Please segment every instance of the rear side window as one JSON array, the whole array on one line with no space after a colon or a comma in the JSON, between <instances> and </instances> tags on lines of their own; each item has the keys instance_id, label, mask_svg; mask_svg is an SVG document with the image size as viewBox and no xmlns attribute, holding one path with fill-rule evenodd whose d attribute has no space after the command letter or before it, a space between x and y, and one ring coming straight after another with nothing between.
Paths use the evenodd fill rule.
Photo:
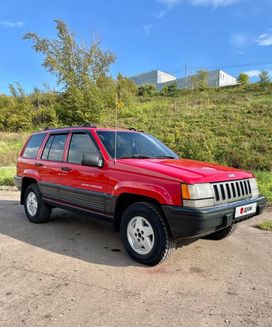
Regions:
<instances>
[{"instance_id":1,"label":"rear side window","mask_svg":"<svg viewBox=\"0 0 272 327\"><path fill-rule=\"evenodd\" d=\"M84 133L80 134L73 134L72 137L69 150L68 157L68 162L73 163L81 164L82 160L84 154L90 154L94 153L94 154L98 153L97 147L96 146L89 135Z\"/></svg>"},{"instance_id":2,"label":"rear side window","mask_svg":"<svg viewBox=\"0 0 272 327\"><path fill-rule=\"evenodd\" d=\"M32 136L27 144L23 154L23 157L32 159L36 158L38 151L46 135L47 134L36 134Z\"/></svg>"},{"instance_id":3,"label":"rear side window","mask_svg":"<svg viewBox=\"0 0 272 327\"><path fill-rule=\"evenodd\" d=\"M61 161L62 161L65 144L67 136L67 134L59 134L57 135L51 135L48 140L45 147L41 158L44 160Z\"/></svg>"}]
</instances>

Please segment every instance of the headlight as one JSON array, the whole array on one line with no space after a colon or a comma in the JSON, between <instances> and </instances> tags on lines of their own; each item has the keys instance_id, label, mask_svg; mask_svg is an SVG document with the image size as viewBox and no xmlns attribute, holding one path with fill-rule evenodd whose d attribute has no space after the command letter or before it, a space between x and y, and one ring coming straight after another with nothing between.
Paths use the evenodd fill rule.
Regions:
<instances>
[{"instance_id":1,"label":"headlight","mask_svg":"<svg viewBox=\"0 0 272 327\"><path fill-rule=\"evenodd\" d=\"M252 178L250 179L249 179L251 190L252 195L253 199L254 197L258 197L259 196L259 192L257 183L256 178Z\"/></svg>"},{"instance_id":2,"label":"headlight","mask_svg":"<svg viewBox=\"0 0 272 327\"><path fill-rule=\"evenodd\" d=\"M204 184L182 184L181 186L181 190L183 202L184 206L195 207L203 207L214 206L215 202L214 201L214 197L213 188L211 184L207 183L202 183Z\"/></svg>"}]
</instances>

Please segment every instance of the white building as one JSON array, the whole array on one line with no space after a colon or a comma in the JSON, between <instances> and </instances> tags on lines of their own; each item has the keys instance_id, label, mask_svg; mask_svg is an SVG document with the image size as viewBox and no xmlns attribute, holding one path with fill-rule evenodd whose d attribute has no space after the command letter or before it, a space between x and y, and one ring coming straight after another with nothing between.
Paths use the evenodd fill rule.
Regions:
<instances>
[{"instance_id":1,"label":"white building","mask_svg":"<svg viewBox=\"0 0 272 327\"><path fill-rule=\"evenodd\" d=\"M129 79L132 79L137 85L150 84L156 85L160 84L176 80L176 77L164 72L157 70L153 70L155 71L152 71L134 76Z\"/></svg>"},{"instance_id":2,"label":"white building","mask_svg":"<svg viewBox=\"0 0 272 327\"><path fill-rule=\"evenodd\" d=\"M149 72L134 76L130 78L138 85L149 84L155 85L157 89L161 90L164 86L170 84L174 82L176 83L178 88L183 89L187 87L190 88L192 84L192 76L188 76L187 78L178 78L178 79L174 76L163 72L158 70ZM238 83L237 79L234 77L219 69L217 70L208 71L208 86L213 87L221 87L226 86L237 85Z\"/></svg>"}]
</instances>

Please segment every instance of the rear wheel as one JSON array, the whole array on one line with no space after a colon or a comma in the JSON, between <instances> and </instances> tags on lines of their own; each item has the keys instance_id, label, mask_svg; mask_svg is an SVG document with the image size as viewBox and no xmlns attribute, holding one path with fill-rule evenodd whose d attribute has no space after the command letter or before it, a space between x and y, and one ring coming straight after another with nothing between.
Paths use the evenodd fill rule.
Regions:
<instances>
[{"instance_id":1,"label":"rear wheel","mask_svg":"<svg viewBox=\"0 0 272 327\"><path fill-rule=\"evenodd\" d=\"M235 226L234 224L228 227L211 234L206 236L205 238L211 240L221 240L228 237L232 234L234 233L234 232L237 228L237 223Z\"/></svg>"},{"instance_id":2,"label":"rear wheel","mask_svg":"<svg viewBox=\"0 0 272 327\"><path fill-rule=\"evenodd\" d=\"M123 215L121 223L121 230L122 240L127 251L127 252L134 260L143 264L153 266L165 260L175 247L175 243L172 240L162 215L159 209L154 204L146 202L140 202L133 204L126 209Z\"/></svg>"},{"instance_id":3,"label":"rear wheel","mask_svg":"<svg viewBox=\"0 0 272 327\"><path fill-rule=\"evenodd\" d=\"M24 206L25 212L29 220L34 223L41 223L46 222L49 220L51 213L51 207L46 204L42 201L41 195L38 188L37 184L30 184L25 191L24 198Z\"/></svg>"}]
</instances>

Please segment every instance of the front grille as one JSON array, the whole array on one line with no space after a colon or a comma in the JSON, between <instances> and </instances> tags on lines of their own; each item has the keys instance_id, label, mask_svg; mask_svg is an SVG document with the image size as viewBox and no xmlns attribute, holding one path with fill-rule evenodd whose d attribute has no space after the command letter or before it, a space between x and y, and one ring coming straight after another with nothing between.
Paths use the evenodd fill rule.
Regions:
<instances>
[{"instance_id":1,"label":"front grille","mask_svg":"<svg viewBox=\"0 0 272 327\"><path fill-rule=\"evenodd\" d=\"M214 183L212 184L213 186L215 203L217 204L221 203L232 202L251 197L251 190L250 183L248 179L243 179L245 180L239 180L226 182Z\"/></svg>"}]
</instances>

